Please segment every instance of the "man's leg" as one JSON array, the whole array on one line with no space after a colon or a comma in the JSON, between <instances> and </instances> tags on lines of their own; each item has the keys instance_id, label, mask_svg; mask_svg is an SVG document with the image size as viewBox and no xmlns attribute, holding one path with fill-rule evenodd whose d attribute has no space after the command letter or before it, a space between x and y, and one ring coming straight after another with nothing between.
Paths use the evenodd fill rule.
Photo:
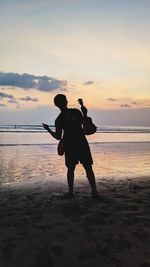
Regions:
<instances>
[{"instance_id":1,"label":"man's leg","mask_svg":"<svg viewBox=\"0 0 150 267\"><path fill-rule=\"evenodd\" d=\"M87 177L91 187L92 192L92 196L94 197L99 195L98 194L96 187L95 176L93 171L92 166L91 164L83 164L83 166L86 172Z\"/></svg>"},{"instance_id":2,"label":"man's leg","mask_svg":"<svg viewBox=\"0 0 150 267\"><path fill-rule=\"evenodd\" d=\"M68 166L67 174L67 178L69 191L67 195L69 196L73 196L73 191L74 179L74 175L75 165L72 165Z\"/></svg>"}]
</instances>

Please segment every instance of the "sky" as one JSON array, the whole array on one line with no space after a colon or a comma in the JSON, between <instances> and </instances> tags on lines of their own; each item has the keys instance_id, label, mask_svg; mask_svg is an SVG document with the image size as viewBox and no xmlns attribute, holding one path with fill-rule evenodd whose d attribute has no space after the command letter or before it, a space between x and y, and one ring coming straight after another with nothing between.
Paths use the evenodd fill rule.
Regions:
<instances>
[{"instance_id":1,"label":"sky","mask_svg":"<svg viewBox=\"0 0 150 267\"><path fill-rule=\"evenodd\" d=\"M16 0L0 0L0 22L1 28L0 53L0 124L30 124L46 122L52 124L59 112L53 103L54 96L59 93L67 95L69 107L80 108L77 99L82 97L89 113L98 125L150 126L150 36L149 32L150 24L150 0L78 0L28 0L24 1Z\"/></svg>"}]
</instances>

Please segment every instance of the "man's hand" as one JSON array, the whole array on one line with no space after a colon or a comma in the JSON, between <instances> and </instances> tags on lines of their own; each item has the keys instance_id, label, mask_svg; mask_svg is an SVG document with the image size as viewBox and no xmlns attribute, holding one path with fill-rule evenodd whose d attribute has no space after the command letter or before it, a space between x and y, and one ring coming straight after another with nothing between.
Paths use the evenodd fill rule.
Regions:
<instances>
[{"instance_id":1,"label":"man's hand","mask_svg":"<svg viewBox=\"0 0 150 267\"><path fill-rule=\"evenodd\" d=\"M46 129L48 132L49 130L49 126L47 124L43 123L42 124L45 130Z\"/></svg>"},{"instance_id":2,"label":"man's hand","mask_svg":"<svg viewBox=\"0 0 150 267\"><path fill-rule=\"evenodd\" d=\"M46 129L52 136L53 137L58 140L62 139L61 138L62 133L62 129L60 129L56 127L56 132L52 131L47 124L43 123L42 124L45 130Z\"/></svg>"}]
</instances>

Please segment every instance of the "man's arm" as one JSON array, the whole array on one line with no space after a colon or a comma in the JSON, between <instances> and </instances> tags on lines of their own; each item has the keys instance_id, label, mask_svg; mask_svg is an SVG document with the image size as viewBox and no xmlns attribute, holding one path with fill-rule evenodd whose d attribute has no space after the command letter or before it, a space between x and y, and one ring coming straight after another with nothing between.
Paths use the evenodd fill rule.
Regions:
<instances>
[{"instance_id":1,"label":"man's arm","mask_svg":"<svg viewBox=\"0 0 150 267\"><path fill-rule=\"evenodd\" d=\"M50 129L48 125L43 123L44 130L45 128L52 136L53 137L58 140L60 140L62 135L62 129L56 125L55 124L56 131L55 132Z\"/></svg>"}]
</instances>

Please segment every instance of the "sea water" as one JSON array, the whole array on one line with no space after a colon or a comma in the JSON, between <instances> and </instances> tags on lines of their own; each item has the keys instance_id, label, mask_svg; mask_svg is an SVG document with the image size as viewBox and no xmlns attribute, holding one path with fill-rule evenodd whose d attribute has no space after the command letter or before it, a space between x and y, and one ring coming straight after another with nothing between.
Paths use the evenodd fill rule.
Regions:
<instances>
[{"instance_id":1,"label":"sea water","mask_svg":"<svg viewBox=\"0 0 150 267\"><path fill-rule=\"evenodd\" d=\"M56 144L59 142L53 138L51 136L47 131L45 131L41 125L0 125L0 146L4 146L31 145L49 145ZM95 143L122 142L150 142L150 127L112 127L104 126L102 127L98 127L97 130L96 134L88 136L87 137L88 141L91 143ZM53 131L54 130L54 126L52 125L51 127Z\"/></svg>"},{"instance_id":2,"label":"sea water","mask_svg":"<svg viewBox=\"0 0 150 267\"><path fill-rule=\"evenodd\" d=\"M43 181L66 181L66 169L64 163L64 157L57 156L57 147L58 141L52 138L50 134L43 129L41 125L0 125L0 181L1 185L8 183L12 184L15 183L26 183L30 181L32 183ZM91 149L94 162L94 169L97 179L108 178L124 178L124 179L132 177L149 177L150 173L150 167L149 163L150 159L150 127L116 127L104 126L102 127L98 127L96 135L87 136ZM78 165L76 172L77 180L78 178L81 182L85 176L82 166ZM54 130L54 125L50 127Z\"/></svg>"}]
</instances>

